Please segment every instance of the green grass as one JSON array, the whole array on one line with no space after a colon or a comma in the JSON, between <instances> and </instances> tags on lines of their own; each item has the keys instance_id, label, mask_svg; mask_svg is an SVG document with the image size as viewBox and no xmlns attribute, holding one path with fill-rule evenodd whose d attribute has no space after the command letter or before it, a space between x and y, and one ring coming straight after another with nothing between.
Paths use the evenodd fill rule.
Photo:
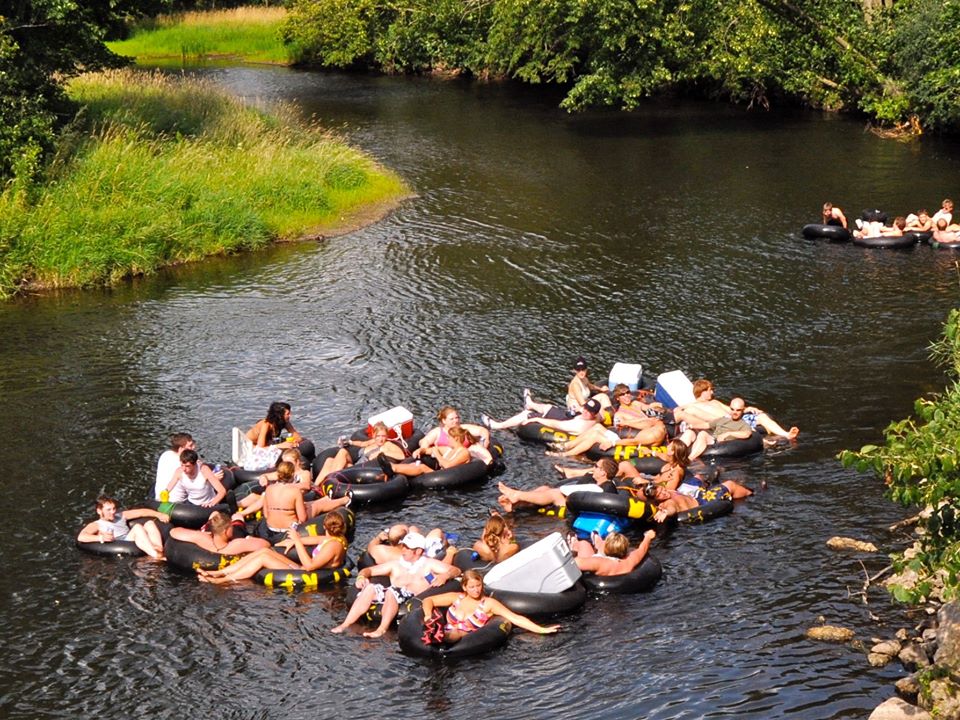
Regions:
<instances>
[{"instance_id":1,"label":"green grass","mask_svg":"<svg viewBox=\"0 0 960 720\"><path fill-rule=\"evenodd\" d=\"M158 62L174 60L178 62L217 59L227 59L251 62L290 64L293 54L280 40L279 29L287 14L283 8L267 7L250 7L219 11L196 12L160 17L136 29L128 40L106 43L117 54L135 58L141 62Z\"/></svg>"},{"instance_id":2,"label":"green grass","mask_svg":"<svg viewBox=\"0 0 960 720\"><path fill-rule=\"evenodd\" d=\"M338 138L314 126L305 126L283 107L269 114L246 107L207 82L132 71L90 74L72 81L68 92L86 108L86 126L66 137L45 185L25 188L13 183L0 197L0 296L9 296L25 286L42 288L75 287L116 282L132 275L149 273L163 266L196 260L206 256L255 249L274 241L348 228L410 194L402 181Z\"/></svg>"}]
</instances>

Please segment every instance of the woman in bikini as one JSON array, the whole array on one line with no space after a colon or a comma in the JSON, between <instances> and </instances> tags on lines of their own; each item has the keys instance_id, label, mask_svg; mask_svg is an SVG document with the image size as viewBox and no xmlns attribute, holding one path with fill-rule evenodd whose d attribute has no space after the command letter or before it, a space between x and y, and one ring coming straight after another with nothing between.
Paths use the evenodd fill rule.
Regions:
<instances>
[{"instance_id":1,"label":"woman in bikini","mask_svg":"<svg viewBox=\"0 0 960 720\"><path fill-rule=\"evenodd\" d=\"M633 479L634 485L644 485L650 482L663 485L672 490L676 490L681 483L686 473L689 462L689 447L681 439L673 439L667 446L665 454L665 463L658 474L652 476L640 473L634 464L628 461L619 462L618 475L625 478Z\"/></svg>"},{"instance_id":2,"label":"woman in bikini","mask_svg":"<svg viewBox=\"0 0 960 720\"><path fill-rule=\"evenodd\" d=\"M384 423L378 422L373 427L373 437L362 441L350 440L332 457L326 459L317 475L317 483L322 482L330 473L337 472L351 466L370 463L381 455L392 460L401 461L405 456L403 449L395 443L389 440L389 430ZM349 451L349 446L361 448L356 464L353 461Z\"/></svg>"},{"instance_id":3,"label":"woman in bikini","mask_svg":"<svg viewBox=\"0 0 960 720\"><path fill-rule=\"evenodd\" d=\"M489 447L490 441L489 430L481 425L471 424L461 425L461 418L458 410L451 406L443 406L438 413L439 426L432 428L420 441L418 449L414 451L413 456L418 457L434 446L444 447L449 445L448 435L451 429L463 427L468 431L473 439L472 442L477 442L485 448Z\"/></svg>"},{"instance_id":4,"label":"woman in bikini","mask_svg":"<svg viewBox=\"0 0 960 720\"><path fill-rule=\"evenodd\" d=\"M243 558L236 563L221 570L209 571L197 570L199 581L215 584L229 583L252 577L262 569L285 570L302 570L311 571L328 568L337 568L343 565L348 544L345 536L346 523L340 513L330 513L325 516L323 523L325 535L301 537L297 531L292 529L287 531L288 543L279 547L295 547L299 562L295 562L282 553L270 548L261 549ZM307 546L313 547L308 551Z\"/></svg>"},{"instance_id":5,"label":"woman in bikini","mask_svg":"<svg viewBox=\"0 0 960 720\"><path fill-rule=\"evenodd\" d=\"M445 625L444 642L455 643L466 635L483 627L494 616L502 617L518 627L540 634L552 634L560 629L559 625L542 626L521 615L514 613L497 600L485 595L482 575L473 570L468 570L463 573L461 584L463 593L445 593L425 598L422 603L424 618L429 618L437 607L447 607Z\"/></svg>"},{"instance_id":6,"label":"woman in bikini","mask_svg":"<svg viewBox=\"0 0 960 720\"><path fill-rule=\"evenodd\" d=\"M483 450L478 444L476 439L464 427L455 427L447 431L448 445L435 445L426 449L420 448L420 460L414 463L394 463L382 455L376 458L377 462L388 477L399 474L411 477L430 473L435 471L454 467L468 463L473 459L474 455L468 447L475 447L477 451ZM484 450L486 456L490 454Z\"/></svg>"}]
</instances>

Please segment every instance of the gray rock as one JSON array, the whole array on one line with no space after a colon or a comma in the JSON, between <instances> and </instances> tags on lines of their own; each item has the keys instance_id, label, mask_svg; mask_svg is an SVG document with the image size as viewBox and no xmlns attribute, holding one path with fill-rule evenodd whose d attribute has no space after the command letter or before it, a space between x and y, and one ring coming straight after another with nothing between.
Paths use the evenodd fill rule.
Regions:
<instances>
[{"instance_id":1,"label":"gray rock","mask_svg":"<svg viewBox=\"0 0 960 720\"><path fill-rule=\"evenodd\" d=\"M871 648L871 653L885 654L891 656L896 656L902 649L901 643L897 640L893 639L879 642Z\"/></svg>"},{"instance_id":2,"label":"gray rock","mask_svg":"<svg viewBox=\"0 0 960 720\"><path fill-rule=\"evenodd\" d=\"M911 675L898 680L895 685L897 691L900 696L909 701L915 702L921 689L915 675Z\"/></svg>"},{"instance_id":3,"label":"gray rock","mask_svg":"<svg viewBox=\"0 0 960 720\"><path fill-rule=\"evenodd\" d=\"M922 668L927 667L930 663L929 658L921 645L911 642L907 642L903 647L898 655L898 658L904 666L909 669Z\"/></svg>"},{"instance_id":4,"label":"gray rock","mask_svg":"<svg viewBox=\"0 0 960 720\"><path fill-rule=\"evenodd\" d=\"M868 720L931 720L931 715L922 709L910 704L899 698L893 697L885 701L872 712Z\"/></svg>"},{"instance_id":5,"label":"gray rock","mask_svg":"<svg viewBox=\"0 0 960 720\"><path fill-rule=\"evenodd\" d=\"M960 606L955 601L941 606L938 612L937 648L934 660L936 664L944 666L955 672L960 669Z\"/></svg>"},{"instance_id":6,"label":"gray rock","mask_svg":"<svg viewBox=\"0 0 960 720\"><path fill-rule=\"evenodd\" d=\"M955 720L960 717L960 687L948 678L931 680L929 687L929 696L930 706L937 718L945 720Z\"/></svg>"}]
</instances>

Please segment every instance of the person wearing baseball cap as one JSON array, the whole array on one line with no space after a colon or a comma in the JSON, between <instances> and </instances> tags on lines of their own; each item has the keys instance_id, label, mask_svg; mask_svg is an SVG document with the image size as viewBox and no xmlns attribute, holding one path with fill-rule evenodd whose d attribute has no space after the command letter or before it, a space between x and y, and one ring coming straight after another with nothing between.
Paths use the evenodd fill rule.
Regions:
<instances>
[{"instance_id":1,"label":"person wearing baseball cap","mask_svg":"<svg viewBox=\"0 0 960 720\"><path fill-rule=\"evenodd\" d=\"M366 632L363 636L373 638L382 636L398 614L400 605L430 587L438 587L462 572L459 568L425 555L426 540L420 532L408 531L400 541L401 553L400 557L360 570L355 586L360 590L343 623L333 628L332 633L340 634L366 614L372 604L382 603L380 624L375 630ZM370 582L370 576L390 576L390 586L385 586Z\"/></svg>"},{"instance_id":2,"label":"person wearing baseball cap","mask_svg":"<svg viewBox=\"0 0 960 720\"><path fill-rule=\"evenodd\" d=\"M572 412L579 412L590 397L596 393L606 393L608 389L607 385L599 386L590 381L588 374L588 365L585 357L580 357L575 360L573 369L574 375L569 384L566 399L567 409Z\"/></svg>"}]
</instances>

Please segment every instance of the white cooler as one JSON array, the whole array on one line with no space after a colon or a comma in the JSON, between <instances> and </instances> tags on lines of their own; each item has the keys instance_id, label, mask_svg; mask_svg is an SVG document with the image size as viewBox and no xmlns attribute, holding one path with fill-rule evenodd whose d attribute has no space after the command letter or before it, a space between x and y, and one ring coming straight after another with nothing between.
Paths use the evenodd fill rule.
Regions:
<instances>
[{"instance_id":1,"label":"white cooler","mask_svg":"<svg viewBox=\"0 0 960 720\"><path fill-rule=\"evenodd\" d=\"M670 409L693 402L695 400L691 382L682 371L677 370L660 374L657 378L655 394L655 399L666 407Z\"/></svg>"},{"instance_id":2,"label":"white cooler","mask_svg":"<svg viewBox=\"0 0 960 720\"><path fill-rule=\"evenodd\" d=\"M641 364L631 364L618 362L614 364L610 372L607 385L612 392L615 385L621 383L625 384L634 392L636 392L641 381L643 369Z\"/></svg>"},{"instance_id":3,"label":"white cooler","mask_svg":"<svg viewBox=\"0 0 960 720\"><path fill-rule=\"evenodd\" d=\"M581 576L581 572L576 565L571 551L561 535L555 532L493 567L484 577L484 583L492 589L518 592L549 593L563 592L573 586Z\"/></svg>"},{"instance_id":4,"label":"white cooler","mask_svg":"<svg viewBox=\"0 0 960 720\"><path fill-rule=\"evenodd\" d=\"M378 422L383 422L390 431L389 439L395 441L410 437L413 433L413 416L411 412L402 406L398 406L372 416L368 420L368 425L366 431L368 437L373 437L373 426Z\"/></svg>"}]
</instances>

